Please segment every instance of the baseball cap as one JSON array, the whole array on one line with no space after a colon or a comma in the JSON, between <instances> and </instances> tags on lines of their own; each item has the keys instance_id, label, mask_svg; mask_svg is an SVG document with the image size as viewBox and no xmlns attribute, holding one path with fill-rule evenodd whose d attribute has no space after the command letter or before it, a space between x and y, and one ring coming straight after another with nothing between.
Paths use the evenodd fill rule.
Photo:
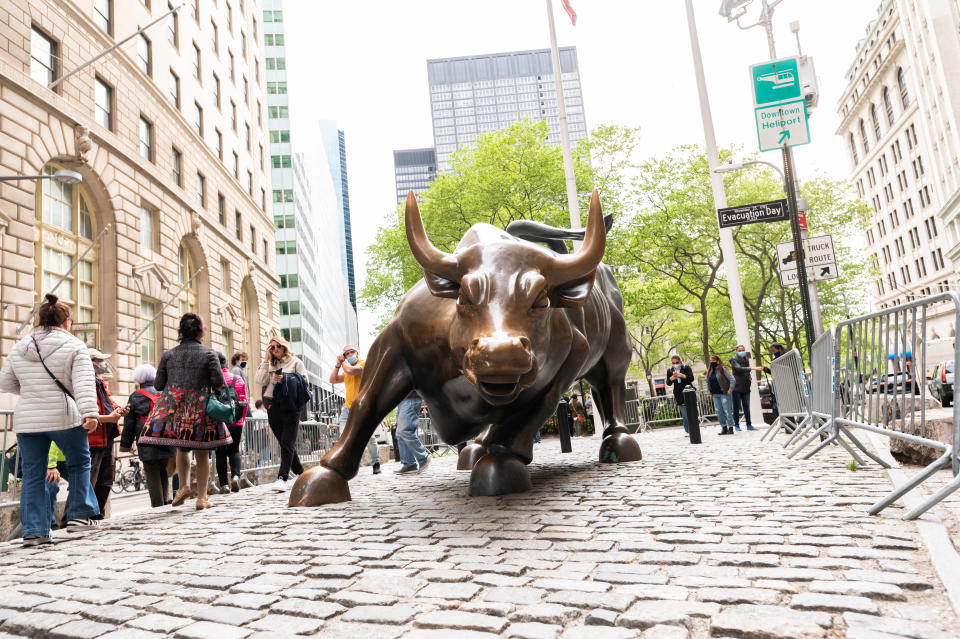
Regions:
<instances>
[{"instance_id":1,"label":"baseball cap","mask_svg":"<svg viewBox=\"0 0 960 639\"><path fill-rule=\"evenodd\" d=\"M105 360L111 357L111 354L105 354L95 348L87 348L87 353L92 360L94 359Z\"/></svg>"}]
</instances>

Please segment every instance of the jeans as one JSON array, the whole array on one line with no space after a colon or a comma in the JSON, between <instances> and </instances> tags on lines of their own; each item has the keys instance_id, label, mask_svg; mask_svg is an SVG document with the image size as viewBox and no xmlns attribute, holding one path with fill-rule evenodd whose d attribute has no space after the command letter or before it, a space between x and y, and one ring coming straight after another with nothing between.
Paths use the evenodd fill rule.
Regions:
<instances>
[{"instance_id":1,"label":"jeans","mask_svg":"<svg viewBox=\"0 0 960 639\"><path fill-rule=\"evenodd\" d=\"M220 486L228 486L230 477L235 476L239 477L241 473L242 459L240 453L240 445L242 437L242 425L240 426L227 426L231 435L232 443L226 446L222 446L215 449L216 461L216 468ZM228 463L229 462L230 472L228 475Z\"/></svg>"},{"instance_id":2,"label":"jeans","mask_svg":"<svg viewBox=\"0 0 960 639\"><path fill-rule=\"evenodd\" d=\"M380 464L380 459L379 452L375 437L371 436L370 440L367 443L367 449L370 456L371 464ZM339 427L342 434L347 422L349 414L349 408L345 406L342 410L338 420Z\"/></svg>"},{"instance_id":3,"label":"jeans","mask_svg":"<svg viewBox=\"0 0 960 639\"><path fill-rule=\"evenodd\" d=\"M724 394L713 394L712 396L715 408L717 412L718 420L721 427L732 429L734 424L732 414L732 399L730 395Z\"/></svg>"},{"instance_id":4,"label":"jeans","mask_svg":"<svg viewBox=\"0 0 960 639\"><path fill-rule=\"evenodd\" d=\"M23 480L20 499L20 517L23 536L48 535L54 515L45 484L50 443L55 442L67 459L67 476L71 498L68 504L66 520L94 517L100 513L90 479L90 455L86 430L78 426L70 429L37 433L18 433L17 438L23 472Z\"/></svg>"},{"instance_id":5,"label":"jeans","mask_svg":"<svg viewBox=\"0 0 960 639\"><path fill-rule=\"evenodd\" d=\"M678 404L679 411L681 415L683 423L683 427L685 432L689 433L689 425L686 408L686 407L683 403Z\"/></svg>"},{"instance_id":6,"label":"jeans","mask_svg":"<svg viewBox=\"0 0 960 639\"><path fill-rule=\"evenodd\" d=\"M269 427L279 442L281 458L277 477L286 481L289 477L290 470L299 475L303 473L303 468L296 450L296 446L299 429L299 412L280 411L272 408L268 410Z\"/></svg>"},{"instance_id":7,"label":"jeans","mask_svg":"<svg viewBox=\"0 0 960 639\"><path fill-rule=\"evenodd\" d=\"M397 435L400 461L405 466L417 466L428 458L428 453L417 435L417 428L419 421L420 408L423 401L419 397L411 399L404 399L397 407Z\"/></svg>"},{"instance_id":8,"label":"jeans","mask_svg":"<svg viewBox=\"0 0 960 639\"><path fill-rule=\"evenodd\" d=\"M743 393L734 391L732 396L733 400L733 421L734 425L739 426L741 408L747 428L752 427L750 411L750 391Z\"/></svg>"}]
</instances>

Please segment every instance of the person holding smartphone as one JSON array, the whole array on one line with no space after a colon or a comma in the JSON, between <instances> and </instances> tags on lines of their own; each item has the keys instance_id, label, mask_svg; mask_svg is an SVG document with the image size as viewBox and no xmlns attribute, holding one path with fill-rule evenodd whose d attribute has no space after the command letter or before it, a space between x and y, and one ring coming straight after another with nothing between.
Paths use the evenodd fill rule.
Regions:
<instances>
[{"instance_id":1,"label":"person holding smartphone","mask_svg":"<svg viewBox=\"0 0 960 639\"><path fill-rule=\"evenodd\" d=\"M284 383L284 374L299 373L306 380L307 371L302 361L294 355L285 339L275 334L270 340L261 363L255 374L254 381L263 387L262 397L267 408L269 427L279 442L281 455L277 480L271 485L272 489L280 491L288 487L288 482L293 480L304 471L296 450L296 445L300 422L300 412L284 410L273 404L274 393L278 386Z\"/></svg>"},{"instance_id":2,"label":"person holding smartphone","mask_svg":"<svg viewBox=\"0 0 960 639\"><path fill-rule=\"evenodd\" d=\"M332 384L344 384L345 392L345 401L338 420L341 432L346 425L351 407L359 392L365 360L359 358L359 352L357 346L349 344L344 346L342 353L337 358L334 369L331 373L328 381ZM367 443L367 448L371 461L373 474L380 474L381 470L378 446L374 434Z\"/></svg>"},{"instance_id":3,"label":"person holding smartphone","mask_svg":"<svg viewBox=\"0 0 960 639\"><path fill-rule=\"evenodd\" d=\"M667 370L666 377L668 386L673 386L673 391L683 422L684 432L689 433L689 424L685 406L683 400L683 390L688 386L692 385L694 378L692 368L688 365L683 364L679 355L673 355L671 358L671 368Z\"/></svg>"},{"instance_id":4,"label":"person holding smartphone","mask_svg":"<svg viewBox=\"0 0 960 639\"><path fill-rule=\"evenodd\" d=\"M762 371L761 367L750 365L750 353L746 351L745 345L737 345L735 356L729 360L730 369L736 381L733 387L732 401L733 409L733 424L736 431L740 430L739 421L742 410L747 430L757 430L752 424L750 410L750 396L752 380L751 373L755 371Z\"/></svg>"}]
</instances>

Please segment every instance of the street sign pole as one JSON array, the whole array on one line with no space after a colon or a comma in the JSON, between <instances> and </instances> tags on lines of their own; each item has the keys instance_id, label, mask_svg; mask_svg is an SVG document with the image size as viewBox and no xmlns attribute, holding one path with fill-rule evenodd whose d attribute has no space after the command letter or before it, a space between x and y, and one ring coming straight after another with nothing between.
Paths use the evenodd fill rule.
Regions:
<instances>
[{"instance_id":1,"label":"street sign pole","mask_svg":"<svg viewBox=\"0 0 960 639\"><path fill-rule=\"evenodd\" d=\"M808 277L808 297L810 305L810 312L815 336L819 337L824 331L824 326L822 313L820 305L817 280L810 280ZM806 216L807 210L802 210L802 222L800 225L801 242L806 246L809 233L806 223ZM798 210L797 215L799 221L801 218L801 211L798 203ZM798 202L803 199L801 197ZM806 204L805 200L802 201Z\"/></svg>"},{"instance_id":2,"label":"street sign pole","mask_svg":"<svg viewBox=\"0 0 960 639\"><path fill-rule=\"evenodd\" d=\"M812 348L815 338L811 320L810 295L804 251L804 242L801 236L797 204L796 183L794 172L792 150L790 146L782 149L784 171L794 247L797 264L797 273L800 289L803 320L808 350L808 357L812 356Z\"/></svg>"}]
</instances>

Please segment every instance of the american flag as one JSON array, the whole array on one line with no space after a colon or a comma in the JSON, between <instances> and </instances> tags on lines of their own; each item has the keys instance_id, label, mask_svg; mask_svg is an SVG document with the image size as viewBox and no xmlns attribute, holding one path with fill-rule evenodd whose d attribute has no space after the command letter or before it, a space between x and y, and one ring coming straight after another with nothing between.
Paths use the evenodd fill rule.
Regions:
<instances>
[{"instance_id":1,"label":"american flag","mask_svg":"<svg viewBox=\"0 0 960 639\"><path fill-rule=\"evenodd\" d=\"M573 26L575 26L577 21L577 15L570 3L570 0L561 0L564 9L568 15L570 19Z\"/></svg>"}]
</instances>

